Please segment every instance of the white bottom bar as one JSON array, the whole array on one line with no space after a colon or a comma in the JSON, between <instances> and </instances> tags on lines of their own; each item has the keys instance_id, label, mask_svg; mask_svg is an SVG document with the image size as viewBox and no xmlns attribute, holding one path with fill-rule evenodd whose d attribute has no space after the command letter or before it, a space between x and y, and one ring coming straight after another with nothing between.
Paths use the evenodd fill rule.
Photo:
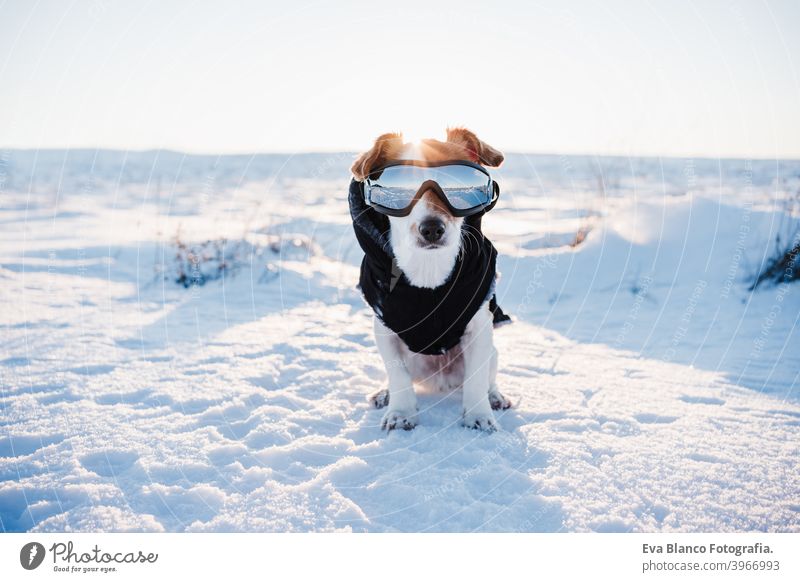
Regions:
<instances>
[{"instance_id":1,"label":"white bottom bar","mask_svg":"<svg viewBox=\"0 0 800 582\"><path fill-rule=\"evenodd\" d=\"M776 581L800 579L798 552L800 534L375 534L371 535L325 534L34 534L0 534L0 572L3 580L94 579L117 580L180 580L195 574L205 580L310 580L343 579L348 581L439 580L459 578L474 580L557 580L566 578L584 580L743 580ZM31 541L42 545L46 553L40 565L29 572L21 563L35 561L40 550L29 550Z\"/></svg>"}]
</instances>

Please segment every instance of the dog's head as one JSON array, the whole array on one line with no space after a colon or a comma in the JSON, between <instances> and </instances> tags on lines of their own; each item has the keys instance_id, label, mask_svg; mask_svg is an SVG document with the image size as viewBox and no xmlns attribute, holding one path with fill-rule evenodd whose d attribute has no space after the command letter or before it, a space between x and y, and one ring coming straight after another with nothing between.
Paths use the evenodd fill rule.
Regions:
<instances>
[{"instance_id":1,"label":"dog's head","mask_svg":"<svg viewBox=\"0 0 800 582\"><path fill-rule=\"evenodd\" d=\"M444 283L452 271L460 248L464 218L453 216L434 191L425 191L407 217L389 217L391 246L398 264L412 284L419 287L435 288ZM372 148L358 157L351 169L356 179L362 181L375 169L391 161L404 160L421 160L432 162L467 160L487 166L495 167L500 165L504 158L500 152L477 138L475 134L464 128L447 129L447 141L427 139L419 143L404 143L402 134L396 133L385 134L377 138Z\"/></svg>"}]
</instances>

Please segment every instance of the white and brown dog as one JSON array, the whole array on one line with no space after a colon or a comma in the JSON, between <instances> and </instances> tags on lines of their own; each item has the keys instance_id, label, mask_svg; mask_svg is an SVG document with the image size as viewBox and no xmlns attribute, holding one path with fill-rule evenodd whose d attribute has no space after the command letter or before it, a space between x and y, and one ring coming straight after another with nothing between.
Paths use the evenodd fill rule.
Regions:
<instances>
[{"instance_id":1,"label":"white and brown dog","mask_svg":"<svg viewBox=\"0 0 800 582\"><path fill-rule=\"evenodd\" d=\"M379 309L375 309L374 326L375 339L388 376L388 388L380 390L368 398L376 408L388 407L381 422L384 430L411 429L418 423L418 410L414 384L445 390L461 387L463 391L463 411L462 422L464 426L491 432L498 429L492 410L510 408L511 402L499 392L496 383L498 356L493 340L493 316L488 296L468 322L458 344L441 355L429 355L412 351L399 335L384 324ZM395 263L412 287L435 289L445 284L451 276L460 253L469 252L468 237L476 235L466 227L464 218L453 216L434 191L428 190L419 199L407 217L388 217L389 228L388 240ZM491 167L499 166L504 159L501 153L480 140L469 129L447 129L447 141L425 140L420 143L404 143L401 134L386 134L379 137L371 149L358 157L351 169L356 182L363 182L374 169L396 160L422 160L428 162L465 160Z\"/></svg>"}]
</instances>

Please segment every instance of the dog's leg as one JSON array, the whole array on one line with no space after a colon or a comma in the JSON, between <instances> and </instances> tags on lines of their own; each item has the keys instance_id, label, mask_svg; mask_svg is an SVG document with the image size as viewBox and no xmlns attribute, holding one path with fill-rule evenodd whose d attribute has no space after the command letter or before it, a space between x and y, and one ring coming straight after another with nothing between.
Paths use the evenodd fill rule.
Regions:
<instances>
[{"instance_id":1,"label":"dog's leg","mask_svg":"<svg viewBox=\"0 0 800 582\"><path fill-rule=\"evenodd\" d=\"M494 418L489 398L490 386L493 359L496 355L493 343L493 327L491 313L487 308L481 308L469 323L461 339L464 362L463 401L463 424L467 427L492 432L499 428Z\"/></svg>"},{"instance_id":2,"label":"dog's leg","mask_svg":"<svg viewBox=\"0 0 800 582\"><path fill-rule=\"evenodd\" d=\"M388 378L388 409L383 417L381 427L388 431L399 428L410 431L417 425L417 405L411 376L408 370L403 351L402 340L375 316L374 321L375 340L380 354L384 362ZM380 392L372 396L376 398Z\"/></svg>"},{"instance_id":3,"label":"dog's leg","mask_svg":"<svg viewBox=\"0 0 800 582\"><path fill-rule=\"evenodd\" d=\"M386 388L382 388L368 395L368 401L374 408L379 409L385 408L389 403L389 390Z\"/></svg>"},{"instance_id":4,"label":"dog's leg","mask_svg":"<svg viewBox=\"0 0 800 582\"><path fill-rule=\"evenodd\" d=\"M504 410L512 407L512 402L501 393L498 388L496 382L496 378L498 366L498 354L497 349L493 347L493 354L490 365L489 386L489 399L490 405L493 410Z\"/></svg>"}]
</instances>

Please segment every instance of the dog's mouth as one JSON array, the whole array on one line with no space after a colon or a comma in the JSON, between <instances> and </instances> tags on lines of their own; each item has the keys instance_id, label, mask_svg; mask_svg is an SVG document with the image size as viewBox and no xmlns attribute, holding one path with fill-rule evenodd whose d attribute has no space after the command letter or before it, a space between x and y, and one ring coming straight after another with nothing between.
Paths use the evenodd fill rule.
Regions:
<instances>
[{"instance_id":1,"label":"dog's mouth","mask_svg":"<svg viewBox=\"0 0 800 582\"><path fill-rule=\"evenodd\" d=\"M417 239L417 244L418 248L428 250L441 248L445 246L444 242L431 242L424 240Z\"/></svg>"}]
</instances>

